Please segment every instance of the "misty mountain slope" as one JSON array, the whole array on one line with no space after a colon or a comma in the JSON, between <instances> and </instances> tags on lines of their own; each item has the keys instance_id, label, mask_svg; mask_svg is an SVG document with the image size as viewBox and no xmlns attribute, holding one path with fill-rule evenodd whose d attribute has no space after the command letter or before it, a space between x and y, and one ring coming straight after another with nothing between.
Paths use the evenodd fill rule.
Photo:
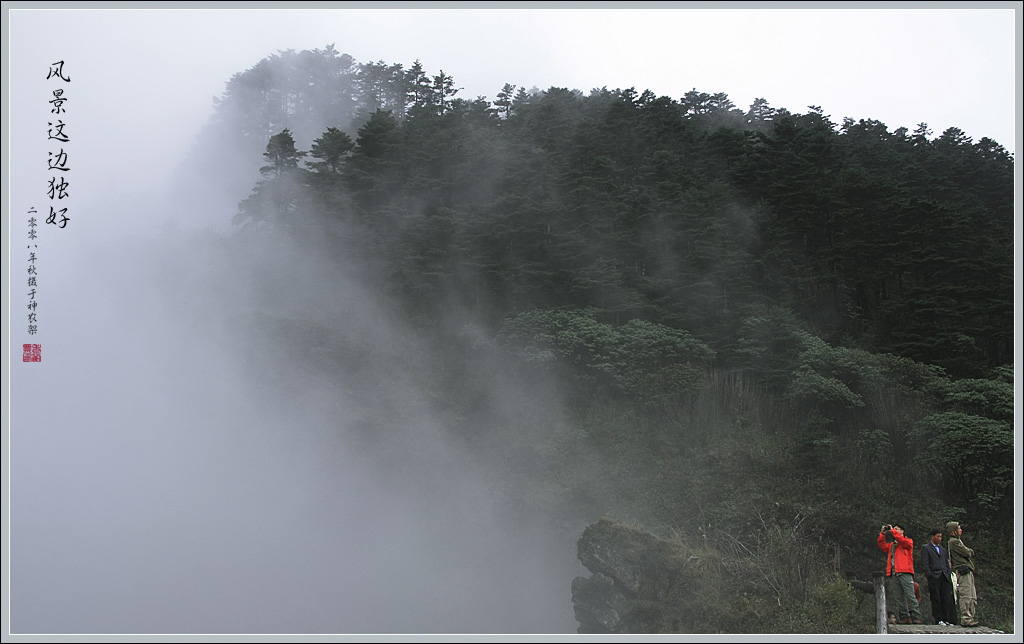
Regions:
<instances>
[{"instance_id":1,"label":"misty mountain slope","mask_svg":"<svg viewBox=\"0 0 1024 644\"><path fill-rule=\"evenodd\" d=\"M396 336L351 390L370 445L400 435L407 398L388 396L391 382L408 382L449 431L520 484L501 489L502 502L568 531L602 513L664 530L695 529L714 547L729 553L739 538L757 542L791 522L814 526L811 536L842 551L817 588L826 594L870 573L873 545L847 536L898 513L917 533L965 514L991 531L996 552L1008 545L1006 529L989 519L1009 511L1014 435L1003 405L1011 382L1012 155L992 140L973 141L955 127L934 138L923 123L913 133L868 119L834 122L817 107L801 115L757 101L746 114L721 94L688 93L679 100L630 89L507 91L492 104L458 98L444 73L403 95L408 76L398 66L384 76L397 101L359 115L342 138L326 130L319 139L291 135L309 123L298 116L267 136L265 169L235 217L240 237L256 231L312 246L358 280L423 342L425 361L403 361L403 341ZM314 350L310 359L345 382L343 363L359 359L333 322L292 315L259 324ZM763 587L755 593L770 608L758 622L785 631L801 627ZM972 446L967 471L957 456L964 441ZM1013 575L1000 568L992 587L1000 590ZM795 599L812 592L806 584L792 589Z\"/></svg>"}]
</instances>

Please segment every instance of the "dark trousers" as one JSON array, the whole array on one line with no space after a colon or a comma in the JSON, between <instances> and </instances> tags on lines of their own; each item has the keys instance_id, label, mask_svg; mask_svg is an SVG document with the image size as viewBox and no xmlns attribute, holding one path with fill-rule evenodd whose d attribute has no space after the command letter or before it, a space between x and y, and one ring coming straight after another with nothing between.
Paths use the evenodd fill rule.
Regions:
<instances>
[{"instance_id":1,"label":"dark trousers","mask_svg":"<svg viewBox=\"0 0 1024 644\"><path fill-rule=\"evenodd\" d=\"M958 624L958 612L953 599L953 588L951 579L944 574L937 578L928 577L927 580L933 618L936 623L943 621L949 624Z\"/></svg>"}]
</instances>

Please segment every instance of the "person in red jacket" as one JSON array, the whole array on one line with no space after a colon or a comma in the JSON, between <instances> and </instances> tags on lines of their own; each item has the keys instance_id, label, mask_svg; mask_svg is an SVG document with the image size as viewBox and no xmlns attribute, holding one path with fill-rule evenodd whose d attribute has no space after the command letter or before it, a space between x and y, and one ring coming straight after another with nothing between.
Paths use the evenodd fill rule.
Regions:
<instances>
[{"instance_id":1,"label":"person in red jacket","mask_svg":"<svg viewBox=\"0 0 1024 644\"><path fill-rule=\"evenodd\" d=\"M877 538L877 544L880 550L887 553L886 574L891 581L892 597L897 613L897 621L901 624L922 624L918 598L915 596L914 581L914 551L913 540L906 536L900 526L888 525L883 526Z\"/></svg>"}]
</instances>

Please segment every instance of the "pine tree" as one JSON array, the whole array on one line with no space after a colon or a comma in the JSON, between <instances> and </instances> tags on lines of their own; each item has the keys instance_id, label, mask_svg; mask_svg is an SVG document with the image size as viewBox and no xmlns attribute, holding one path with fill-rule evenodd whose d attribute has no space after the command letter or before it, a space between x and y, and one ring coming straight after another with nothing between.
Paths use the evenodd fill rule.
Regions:
<instances>
[{"instance_id":1,"label":"pine tree","mask_svg":"<svg viewBox=\"0 0 1024 644\"><path fill-rule=\"evenodd\" d=\"M268 163L260 168L260 173L265 178L258 182L251 195L239 204L239 211L233 220L236 223L267 223L271 225L285 225L293 223L291 215L295 212L302 194L303 182L298 160L308 153L296 149L295 142L289 130L286 128L270 138L263 156Z\"/></svg>"}]
</instances>

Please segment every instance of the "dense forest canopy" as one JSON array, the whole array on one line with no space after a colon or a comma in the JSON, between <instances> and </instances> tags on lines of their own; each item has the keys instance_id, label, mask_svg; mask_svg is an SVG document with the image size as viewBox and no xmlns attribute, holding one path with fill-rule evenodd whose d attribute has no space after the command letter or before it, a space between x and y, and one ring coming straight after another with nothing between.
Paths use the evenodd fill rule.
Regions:
<instances>
[{"instance_id":1,"label":"dense forest canopy","mask_svg":"<svg viewBox=\"0 0 1024 644\"><path fill-rule=\"evenodd\" d=\"M580 517L608 509L656 528L712 523L733 536L757 534L746 507L757 505L761 524L813 515L818 537L843 545L860 576L873 556L872 530L898 513L923 542L926 530L956 515L987 529L988 589L993 600L1012 591L1012 556L1001 573L993 553L1011 549L1015 526L994 519L1013 511L1013 158L999 143L951 128L935 136L923 122L913 132L868 118L834 121L816 105L799 114L759 98L743 110L722 93L689 92L678 98L629 89L530 89L498 79L495 100L463 97L453 75L427 73L422 64L360 63L331 47L279 53L232 77L197 148L197 157L234 175L220 174L240 189L234 235L241 241L284 236L354 272L433 339L446 370L432 386L452 412L452 431L467 440L530 456L529 475L547 483L524 500L556 515L572 497ZM481 377L558 382L574 428L552 429L543 443L479 422ZM577 441L601 453L601 480L577 466ZM500 357L504 375L473 369L482 354Z\"/></svg>"},{"instance_id":2,"label":"dense forest canopy","mask_svg":"<svg viewBox=\"0 0 1024 644\"><path fill-rule=\"evenodd\" d=\"M691 91L677 99L626 89L528 91L506 82L493 101L461 98L450 74L429 75L420 64L358 63L329 46L322 50L279 53L232 77L216 115L250 154L284 142L291 157L274 150L277 176L263 178L236 221L281 229L333 230L336 235L361 235L379 274L414 306L430 308L448 298L472 298L479 312L498 324L510 315L540 307L593 307L617 320L639 318L689 329L716 348L722 366L740 366L735 333L742 321L772 306L785 306L823 340L939 365L955 376L983 376L1011 361L1013 157L987 137L976 143L955 127L934 138L923 123L913 133L869 119L834 121L813 105L805 115L772 108L760 97L744 112L723 95Z\"/></svg>"}]
</instances>

